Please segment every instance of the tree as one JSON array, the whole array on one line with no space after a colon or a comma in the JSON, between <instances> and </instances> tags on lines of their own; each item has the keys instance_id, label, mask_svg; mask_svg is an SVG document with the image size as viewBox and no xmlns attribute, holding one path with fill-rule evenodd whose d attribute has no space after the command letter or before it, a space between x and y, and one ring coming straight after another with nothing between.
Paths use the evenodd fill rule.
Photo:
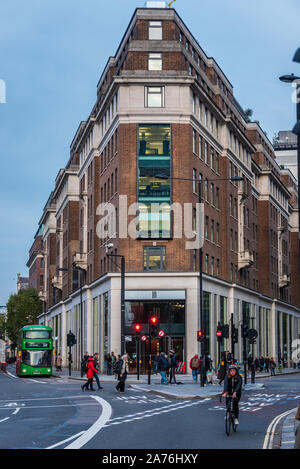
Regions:
<instances>
[{"instance_id":1,"label":"tree","mask_svg":"<svg viewBox=\"0 0 300 469\"><path fill-rule=\"evenodd\" d=\"M251 122L251 118L253 114L253 110L248 108L244 111L246 117L246 121L249 122Z\"/></svg>"},{"instance_id":2,"label":"tree","mask_svg":"<svg viewBox=\"0 0 300 469\"><path fill-rule=\"evenodd\" d=\"M7 316L5 324L5 327L8 338L13 342L18 342L18 332L23 326L38 324L38 317L42 312L42 302L38 299L37 291L33 288L25 290L21 290L16 294L11 295L7 304Z\"/></svg>"}]
</instances>

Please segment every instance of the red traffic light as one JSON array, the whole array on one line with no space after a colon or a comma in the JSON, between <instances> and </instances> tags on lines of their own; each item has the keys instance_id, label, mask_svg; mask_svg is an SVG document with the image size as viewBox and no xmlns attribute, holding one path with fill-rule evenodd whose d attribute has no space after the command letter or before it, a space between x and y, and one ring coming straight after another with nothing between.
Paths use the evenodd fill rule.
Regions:
<instances>
[{"instance_id":1,"label":"red traffic light","mask_svg":"<svg viewBox=\"0 0 300 469\"><path fill-rule=\"evenodd\" d=\"M141 324L136 324L135 323L134 328L136 332L140 332L141 330Z\"/></svg>"},{"instance_id":2,"label":"red traffic light","mask_svg":"<svg viewBox=\"0 0 300 469\"><path fill-rule=\"evenodd\" d=\"M158 322L158 318L155 316L151 316L150 321L150 322L152 325L156 325Z\"/></svg>"},{"instance_id":3,"label":"red traffic light","mask_svg":"<svg viewBox=\"0 0 300 469\"><path fill-rule=\"evenodd\" d=\"M205 336L205 334L203 330L198 330L197 333L197 340L200 341L204 340Z\"/></svg>"}]
</instances>

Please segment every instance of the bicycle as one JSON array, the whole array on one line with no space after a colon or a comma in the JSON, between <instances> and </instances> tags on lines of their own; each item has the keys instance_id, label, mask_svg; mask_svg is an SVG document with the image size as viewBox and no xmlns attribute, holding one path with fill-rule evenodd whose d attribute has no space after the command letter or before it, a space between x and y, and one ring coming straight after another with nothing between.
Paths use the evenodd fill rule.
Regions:
<instances>
[{"instance_id":1,"label":"bicycle","mask_svg":"<svg viewBox=\"0 0 300 469\"><path fill-rule=\"evenodd\" d=\"M237 428L237 426L235 423L235 416L233 410L233 400L232 395L228 395L225 399L226 399L226 404L225 423L225 429L227 436L229 436L232 428L233 432L236 432Z\"/></svg>"}]
</instances>

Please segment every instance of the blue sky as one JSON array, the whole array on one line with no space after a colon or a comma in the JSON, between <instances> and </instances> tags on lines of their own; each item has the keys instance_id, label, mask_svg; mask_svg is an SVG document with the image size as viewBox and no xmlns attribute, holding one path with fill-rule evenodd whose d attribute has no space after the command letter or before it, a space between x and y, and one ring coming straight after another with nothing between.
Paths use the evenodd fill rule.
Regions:
<instances>
[{"instance_id":1,"label":"blue sky","mask_svg":"<svg viewBox=\"0 0 300 469\"><path fill-rule=\"evenodd\" d=\"M144 0L115 0L110 2L102 0L16 0L12 1L0 0L0 80L4 80L6 85L6 104L0 104L0 157L2 173L0 188L0 209L1 217L0 240L0 305L5 304L10 294L16 291L17 271L26 276L28 255L43 207L54 185L54 180L59 170L68 161L69 147L80 121L87 118L95 101L97 83L109 56L114 55L136 7L144 7ZM290 73L300 74L300 65L292 62L293 54L300 45L299 30L300 5L299 0L216 0L209 2L198 0L176 0L173 6L206 53L215 59L234 87L235 96L243 108L251 108L271 140L275 131L291 129L295 122L295 105L291 99L292 88L278 81L280 75Z\"/></svg>"}]
</instances>

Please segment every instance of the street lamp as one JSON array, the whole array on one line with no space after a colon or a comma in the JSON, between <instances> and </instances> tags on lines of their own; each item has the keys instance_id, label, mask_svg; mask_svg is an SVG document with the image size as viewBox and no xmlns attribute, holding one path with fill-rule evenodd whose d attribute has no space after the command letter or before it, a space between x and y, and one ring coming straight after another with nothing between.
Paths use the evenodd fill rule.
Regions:
<instances>
[{"instance_id":1,"label":"street lamp","mask_svg":"<svg viewBox=\"0 0 300 469\"><path fill-rule=\"evenodd\" d=\"M296 106L297 114L297 122L293 129L293 133L297 134L297 168L298 190L298 248L299 252L298 256L300 256L300 236L299 238L300 230L300 206L299 202L300 192L300 77L298 77L293 74L289 75L284 75L279 78L281 82L288 83L292 83L296 82L296 96L297 108ZM300 47L296 52L293 60L296 62L300 62ZM299 266L300 268L300 264L298 261Z\"/></svg>"},{"instance_id":2,"label":"street lamp","mask_svg":"<svg viewBox=\"0 0 300 469\"><path fill-rule=\"evenodd\" d=\"M200 326L201 330L204 330L203 325L203 278L203 250L201 245L199 248L199 287L200 291L199 306L199 312ZM200 356L202 356L201 363L201 376L200 383L201 387L204 387L204 341L200 341ZM197 179L189 178L171 177L165 174L156 174L155 178L167 180L169 179L171 180L194 181ZM207 182L222 181L242 181L245 179L240 176L234 176L227 178L219 178L206 180ZM198 181L198 203L201 204L202 202L202 177Z\"/></svg>"},{"instance_id":3,"label":"street lamp","mask_svg":"<svg viewBox=\"0 0 300 469\"><path fill-rule=\"evenodd\" d=\"M120 254L111 254L110 255L109 250L113 248L114 245L112 243L105 245L106 251L106 256L109 257L120 257L121 259L121 355L125 355L125 256Z\"/></svg>"}]
</instances>

